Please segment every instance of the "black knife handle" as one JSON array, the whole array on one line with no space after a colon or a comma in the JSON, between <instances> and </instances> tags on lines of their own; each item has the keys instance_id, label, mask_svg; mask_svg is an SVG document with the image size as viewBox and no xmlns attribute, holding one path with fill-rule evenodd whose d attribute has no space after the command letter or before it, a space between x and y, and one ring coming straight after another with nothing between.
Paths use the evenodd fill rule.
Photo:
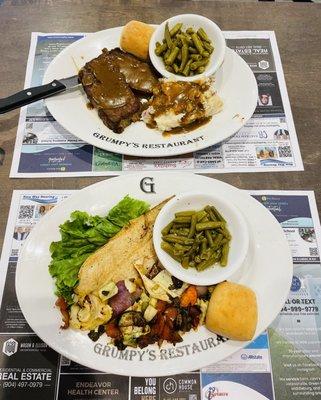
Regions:
<instances>
[{"instance_id":1,"label":"black knife handle","mask_svg":"<svg viewBox=\"0 0 321 400\"><path fill-rule=\"evenodd\" d=\"M3 114L7 112L23 106L53 95L66 90L66 87L60 81L54 80L48 84L23 90L6 98L0 99L0 114Z\"/></svg>"}]
</instances>

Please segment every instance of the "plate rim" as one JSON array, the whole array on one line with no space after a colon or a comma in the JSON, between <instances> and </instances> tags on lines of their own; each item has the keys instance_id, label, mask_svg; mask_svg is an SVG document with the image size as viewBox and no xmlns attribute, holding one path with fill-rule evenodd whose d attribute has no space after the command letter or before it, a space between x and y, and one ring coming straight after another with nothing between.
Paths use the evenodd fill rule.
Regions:
<instances>
[{"instance_id":1,"label":"plate rim","mask_svg":"<svg viewBox=\"0 0 321 400\"><path fill-rule=\"evenodd\" d=\"M293 263L291 253L287 245L288 255L288 274L288 288L283 292L284 294L278 303L277 312L275 312L273 318L265 328L257 332L251 341L241 342L230 340L227 342L220 344L219 348L227 353L222 359L224 359L244 347L265 331L279 313L287 297L291 284L293 272ZM24 305L21 301L21 297L26 297L19 291L23 291L22 278L20 278L23 273L23 255L26 250L28 244L36 234L36 229L33 229L24 243L17 263L15 279L15 285L19 306L24 316L25 316ZM34 328L25 317L27 321L34 333L50 347L58 353L66 357L75 362L92 369L98 369L94 366L96 357L84 362L77 354L70 354L68 350L65 350L47 343L42 336L38 334ZM81 191L90 191L94 188L101 185L109 184L110 179L106 179L87 186L70 195L67 199L61 201L57 206L52 209L37 223L36 227L45 224L47 215L58 213L64 202L72 201ZM217 179L190 173L184 173L185 176L191 176L204 181L214 180L227 187L238 190L241 195L247 197L256 202L257 206L266 212L267 210L260 202L256 200L245 191L237 188L227 183ZM102 369L99 366L98 370L103 372L129 376L137 376L144 377L147 373L140 372L143 368L137 371L133 374L125 371L120 367L110 369L106 368ZM171 368L172 362L167 368L167 372L155 373L152 376L163 376L182 373L190 371L184 367L185 363L183 362L181 368ZM284 234L280 225L274 216L270 213L274 225L282 234L284 242L287 243ZM193 369L199 369L205 367L209 362L199 361ZM133 177L133 175L117 176L111 179L119 181ZM162 171L160 172L154 172L151 176L163 175L167 177L167 174ZM138 178L146 177L146 173L139 173L134 176ZM197 358L201 361L204 357L201 356ZM179 179L182 174L176 173ZM108 359L106 359L106 367L108 364ZM229 348L225 350L227 344Z\"/></svg>"},{"instance_id":2,"label":"plate rim","mask_svg":"<svg viewBox=\"0 0 321 400\"><path fill-rule=\"evenodd\" d=\"M253 115L257 105L258 89L254 73L246 62L233 50L226 46L226 56L233 57L245 67L251 77L248 82L251 82L251 88L249 91L253 96L253 104L248 108L247 117L237 118L238 127L230 127L229 133L219 140L198 141L192 144L184 146L174 146L174 150L170 149L170 153L166 154L166 149L151 149L144 150L140 147L137 149L125 146L122 148L112 148L113 144L102 140L100 141L88 133L82 135L76 134L65 127L65 124L60 122L52 113L50 104L55 97L44 99L46 107L60 125L66 130L86 143L110 152L122 155L131 156L142 158L158 158L178 156L205 149L217 145L222 142L229 139L248 122ZM95 35L114 34L118 34L124 26L120 26L102 30L88 34L82 38L74 42L61 51L48 65L43 78L43 84L48 83L51 79L47 79L48 73L58 58L61 59L74 48L79 46L80 42L87 41L91 42ZM186 134L175 135L178 141L186 139ZM196 133L200 130L205 129L207 125L192 131L191 134ZM111 134L115 134L108 127L104 126ZM148 135L147 127L143 126L147 133ZM59 79L59 77L54 79Z\"/></svg>"}]
</instances>

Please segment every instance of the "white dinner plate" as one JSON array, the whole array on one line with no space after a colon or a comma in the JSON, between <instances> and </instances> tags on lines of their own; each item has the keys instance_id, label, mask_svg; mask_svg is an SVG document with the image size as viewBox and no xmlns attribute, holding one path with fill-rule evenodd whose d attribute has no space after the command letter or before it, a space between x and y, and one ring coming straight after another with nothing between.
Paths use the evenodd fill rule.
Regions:
<instances>
[{"instance_id":1,"label":"white dinner plate","mask_svg":"<svg viewBox=\"0 0 321 400\"><path fill-rule=\"evenodd\" d=\"M257 103L258 92L256 80L251 70L243 59L230 49L227 49L223 64L215 76L216 88L224 103L223 110L212 118L209 123L189 133L164 136L157 130L147 128L143 122L132 123L122 134L116 134L104 125L98 116L97 111L88 109L87 104L88 100L82 88L74 90L46 99L46 105L55 119L67 130L84 141L108 151L134 156L147 157L162 157L183 154L196 151L218 143L228 138L239 130L253 114ZM44 84L56 79L65 78L77 74L79 69L88 61L98 56L104 47L110 48L118 47L122 26L97 32L75 42L62 51L49 65L44 77Z\"/></svg>"},{"instance_id":2,"label":"white dinner plate","mask_svg":"<svg viewBox=\"0 0 321 400\"><path fill-rule=\"evenodd\" d=\"M142 349L128 348L122 352L112 345L108 346L108 337L104 334L96 343L90 340L86 333L70 329L60 330L61 320L60 312L55 307L54 283L48 271L50 259L49 244L60 239L59 225L69 218L71 212L75 210L84 210L92 214L106 215L109 209L127 194L155 205L173 194L194 190L207 193L218 193L233 202L243 214L247 222L250 236L250 243L248 256L241 269L230 280L244 284L252 288L256 293L258 301L258 323L255 337L264 331L271 323L280 311L287 297L291 283L293 267L291 253L282 229L277 221L267 209L247 193L220 181L205 177L191 174L150 173L147 178L143 174L123 176L99 182L77 192L48 212L34 228L26 241L19 258L16 274L16 292L21 309L26 319L36 334L53 349L77 363L99 370L122 375L149 376L171 375L197 369L221 360L247 345L249 343L230 340L223 342L203 326L197 331L189 332L183 336L183 342L174 346L167 343L160 348L155 344Z\"/></svg>"}]
</instances>

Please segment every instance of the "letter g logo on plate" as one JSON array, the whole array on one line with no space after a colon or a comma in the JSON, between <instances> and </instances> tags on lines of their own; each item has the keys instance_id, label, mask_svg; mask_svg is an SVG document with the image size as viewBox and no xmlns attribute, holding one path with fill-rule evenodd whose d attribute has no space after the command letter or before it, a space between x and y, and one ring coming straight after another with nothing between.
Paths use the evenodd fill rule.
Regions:
<instances>
[{"instance_id":1,"label":"letter g logo on plate","mask_svg":"<svg viewBox=\"0 0 321 400\"><path fill-rule=\"evenodd\" d=\"M144 177L140 182L140 186L141 190L145 193L156 193L155 190L155 184L153 181L153 177Z\"/></svg>"}]
</instances>

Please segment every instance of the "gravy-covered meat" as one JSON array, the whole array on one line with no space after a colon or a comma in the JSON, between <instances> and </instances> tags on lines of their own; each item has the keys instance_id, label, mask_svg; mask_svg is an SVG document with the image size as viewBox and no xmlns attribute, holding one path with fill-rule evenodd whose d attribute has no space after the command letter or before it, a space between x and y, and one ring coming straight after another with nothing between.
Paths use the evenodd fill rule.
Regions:
<instances>
[{"instance_id":1,"label":"gravy-covered meat","mask_svg":"<svg viewBox=\"0 0 321 400\"><path fill-rule=\"evenodd\" d=\"M96 58L88 62L79 72L79 79L83 86L91 105L98 110L99 117L103 120L104 124L117 133L121 133L131 122L140 120L141 114L144 108L144 103L141 99L142 94L147 95L152 94L153 88L157 83L157 78L148 63L139 60L135 57L122 51L121 49L117 48L110 51L103 49L101 54ZM135 94L136 91L140 92Z\"/></svg>"},{"instance_id":2,"label":"gravy-covered meat","mask_svg":"<svg viewBox=\"0 0 321 400\"><path fill-rule=\"evenodd\" d=\"M124 52L121 49L117 48L109 51L109 55L112 60L118 65L121 72L125 77L126 81L132 89L147 93L152 93L153 88L157 83L158 81L153 71L149 64L138 59L132 55ZM102 50L106 52L106 49Z\"/></svg>"},{"instance_id":3,"label":"gravy-covered meat","mask_svg":"<svg viewBox=\"0 0 321 400\"><path fill-rule=\"evenodd\" d=\"M119 67L109 55L108 51L104 49L101 55L87 63L79 72L79 78L91 104L98 110L98 114L105 124L116 133L120 133L132 122L131 118L140 108L140 100L134 95Z\"/></svg>"}]
</instances>

